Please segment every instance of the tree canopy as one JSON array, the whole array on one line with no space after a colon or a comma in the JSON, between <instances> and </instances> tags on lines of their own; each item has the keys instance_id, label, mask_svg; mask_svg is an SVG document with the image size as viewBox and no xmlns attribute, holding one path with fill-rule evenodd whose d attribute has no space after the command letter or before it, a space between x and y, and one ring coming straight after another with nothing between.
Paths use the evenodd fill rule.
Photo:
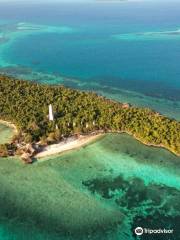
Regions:
<instances>
[{"instance_id":1,"label":"tree canopy","mask_svg":"<svg viewBox=\"0 0 180 240\"><path fill-rule=\"evenodd\" d=\"M58 141L64 136L69 136L75 134L88 133L94 131L102 130L106 132L127 132L147 144L157 145L161 145L179 155L180 153L180 122L163 116L152 110L147 108L139 108L131 106L127 107L120 103L107 99L92 92L87 92L75 90L58 85L51 86L43 84L39 84L12 78L5 76L0 76L0 119L6 120L15 123L19 130L19 134L18 138L22 141L28 142L47 141ZM48 119L48 105L52 103L55 120L53 122Z\"/></svg>"}]
</instances>

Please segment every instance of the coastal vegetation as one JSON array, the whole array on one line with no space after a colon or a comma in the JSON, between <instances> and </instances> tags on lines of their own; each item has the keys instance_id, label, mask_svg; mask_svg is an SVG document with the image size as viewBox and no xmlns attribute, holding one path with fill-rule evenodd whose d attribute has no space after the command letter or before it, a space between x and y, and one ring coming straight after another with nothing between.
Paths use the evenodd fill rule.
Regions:
<instances>
[{"instance_id":1,"label":"coastal vegetation","mask_svg":"<svg viewBox=\"0 0 180 240\"><path fill-rule=\"evenodd\" d=\"M63 86L57 85L52 86L24 81L1 75L0 78L0 119L11 122L16 125L18 132L12 139L12 144L0 145L0 155L2 151L6 155L8 150L16 149L16 146L21 143L33 143L50 144L58 141L65 137L76 135L102 131L103 132L126 132L132 135L144 143L150 145L161 146L166 148L180 156L180 122L166 117L148 108L140 108L120 103L107 99L92 92L87 92L71 89ZM48 114L48 107L51 103L53 107L54 121L49 121Z\"/></svg>"}]
</instances>

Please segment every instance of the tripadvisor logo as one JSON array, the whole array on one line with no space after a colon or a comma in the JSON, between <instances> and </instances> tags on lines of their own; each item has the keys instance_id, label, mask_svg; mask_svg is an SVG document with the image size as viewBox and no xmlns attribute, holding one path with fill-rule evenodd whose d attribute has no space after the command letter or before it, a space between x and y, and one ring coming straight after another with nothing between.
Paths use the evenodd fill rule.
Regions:
<instances>
[{"instance_id":1,"label":"tripadvisor logo","mask_svg":"<svg viewBox=\"0 0 180 240\"><path fill-rule=\"evenodd\" d=\"M135 233L135 234L139 236L143 234L171 234L173 233L173 229L152 229L146 228L138 227L134 229Z\"/></svg>"},{"instance_id":2,"label":"tripadvisor logo","mask_svg":"<svg viewBox=\"0 0 180 240\"><path fill-rule=\"evenodd\" d=\"M138 236L143 234L143 228L139 227L138 226L135 230L135 234L138 235Z\"/></svg>"}]
</instances>

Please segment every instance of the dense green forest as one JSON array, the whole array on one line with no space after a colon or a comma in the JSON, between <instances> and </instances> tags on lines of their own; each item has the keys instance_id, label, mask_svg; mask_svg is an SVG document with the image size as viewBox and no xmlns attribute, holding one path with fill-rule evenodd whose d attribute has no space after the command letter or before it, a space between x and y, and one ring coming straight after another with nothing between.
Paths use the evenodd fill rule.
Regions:
<instances>
[{"instance_id":1,"label":"dense green forest","mask_svg":"<svg viewBox=\"0 0 180 240\"><path fill-rule=\"evenodd\" d=\"M19 133L14 139L27 142L50 142L57 141L64 137L75 134L86 133L94 131L103 130L106 132L115 132L124 131L129 133L147 144L162 145L175 153L180 154L180 123L175 120L169 119L148 108L126 107L122 104L105 98L94 93L75 90L61 86L55 86L43 85L26 81L14 79L6 76L0 76L0 119L6 120L14 123L18 127ZM54 122L48 120L48 107L52 103L55 118Z\"/></svg>"}]
</instances>

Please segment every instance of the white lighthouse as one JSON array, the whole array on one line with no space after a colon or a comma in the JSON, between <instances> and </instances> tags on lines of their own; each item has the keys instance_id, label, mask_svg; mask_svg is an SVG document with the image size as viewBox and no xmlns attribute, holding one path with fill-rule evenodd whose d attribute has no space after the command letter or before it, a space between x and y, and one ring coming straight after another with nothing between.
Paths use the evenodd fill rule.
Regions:
<instances>
[{"instance_id":1,"label":"white lighthouse","mask_svg":"<svg viewBox=\"0 0 180 240\"><path fill-rule=\"evenodd\" d=\"M54 121L54 117L52 105L51 103L49 106L49 121Z\"/></svg>"}]
</instances>

